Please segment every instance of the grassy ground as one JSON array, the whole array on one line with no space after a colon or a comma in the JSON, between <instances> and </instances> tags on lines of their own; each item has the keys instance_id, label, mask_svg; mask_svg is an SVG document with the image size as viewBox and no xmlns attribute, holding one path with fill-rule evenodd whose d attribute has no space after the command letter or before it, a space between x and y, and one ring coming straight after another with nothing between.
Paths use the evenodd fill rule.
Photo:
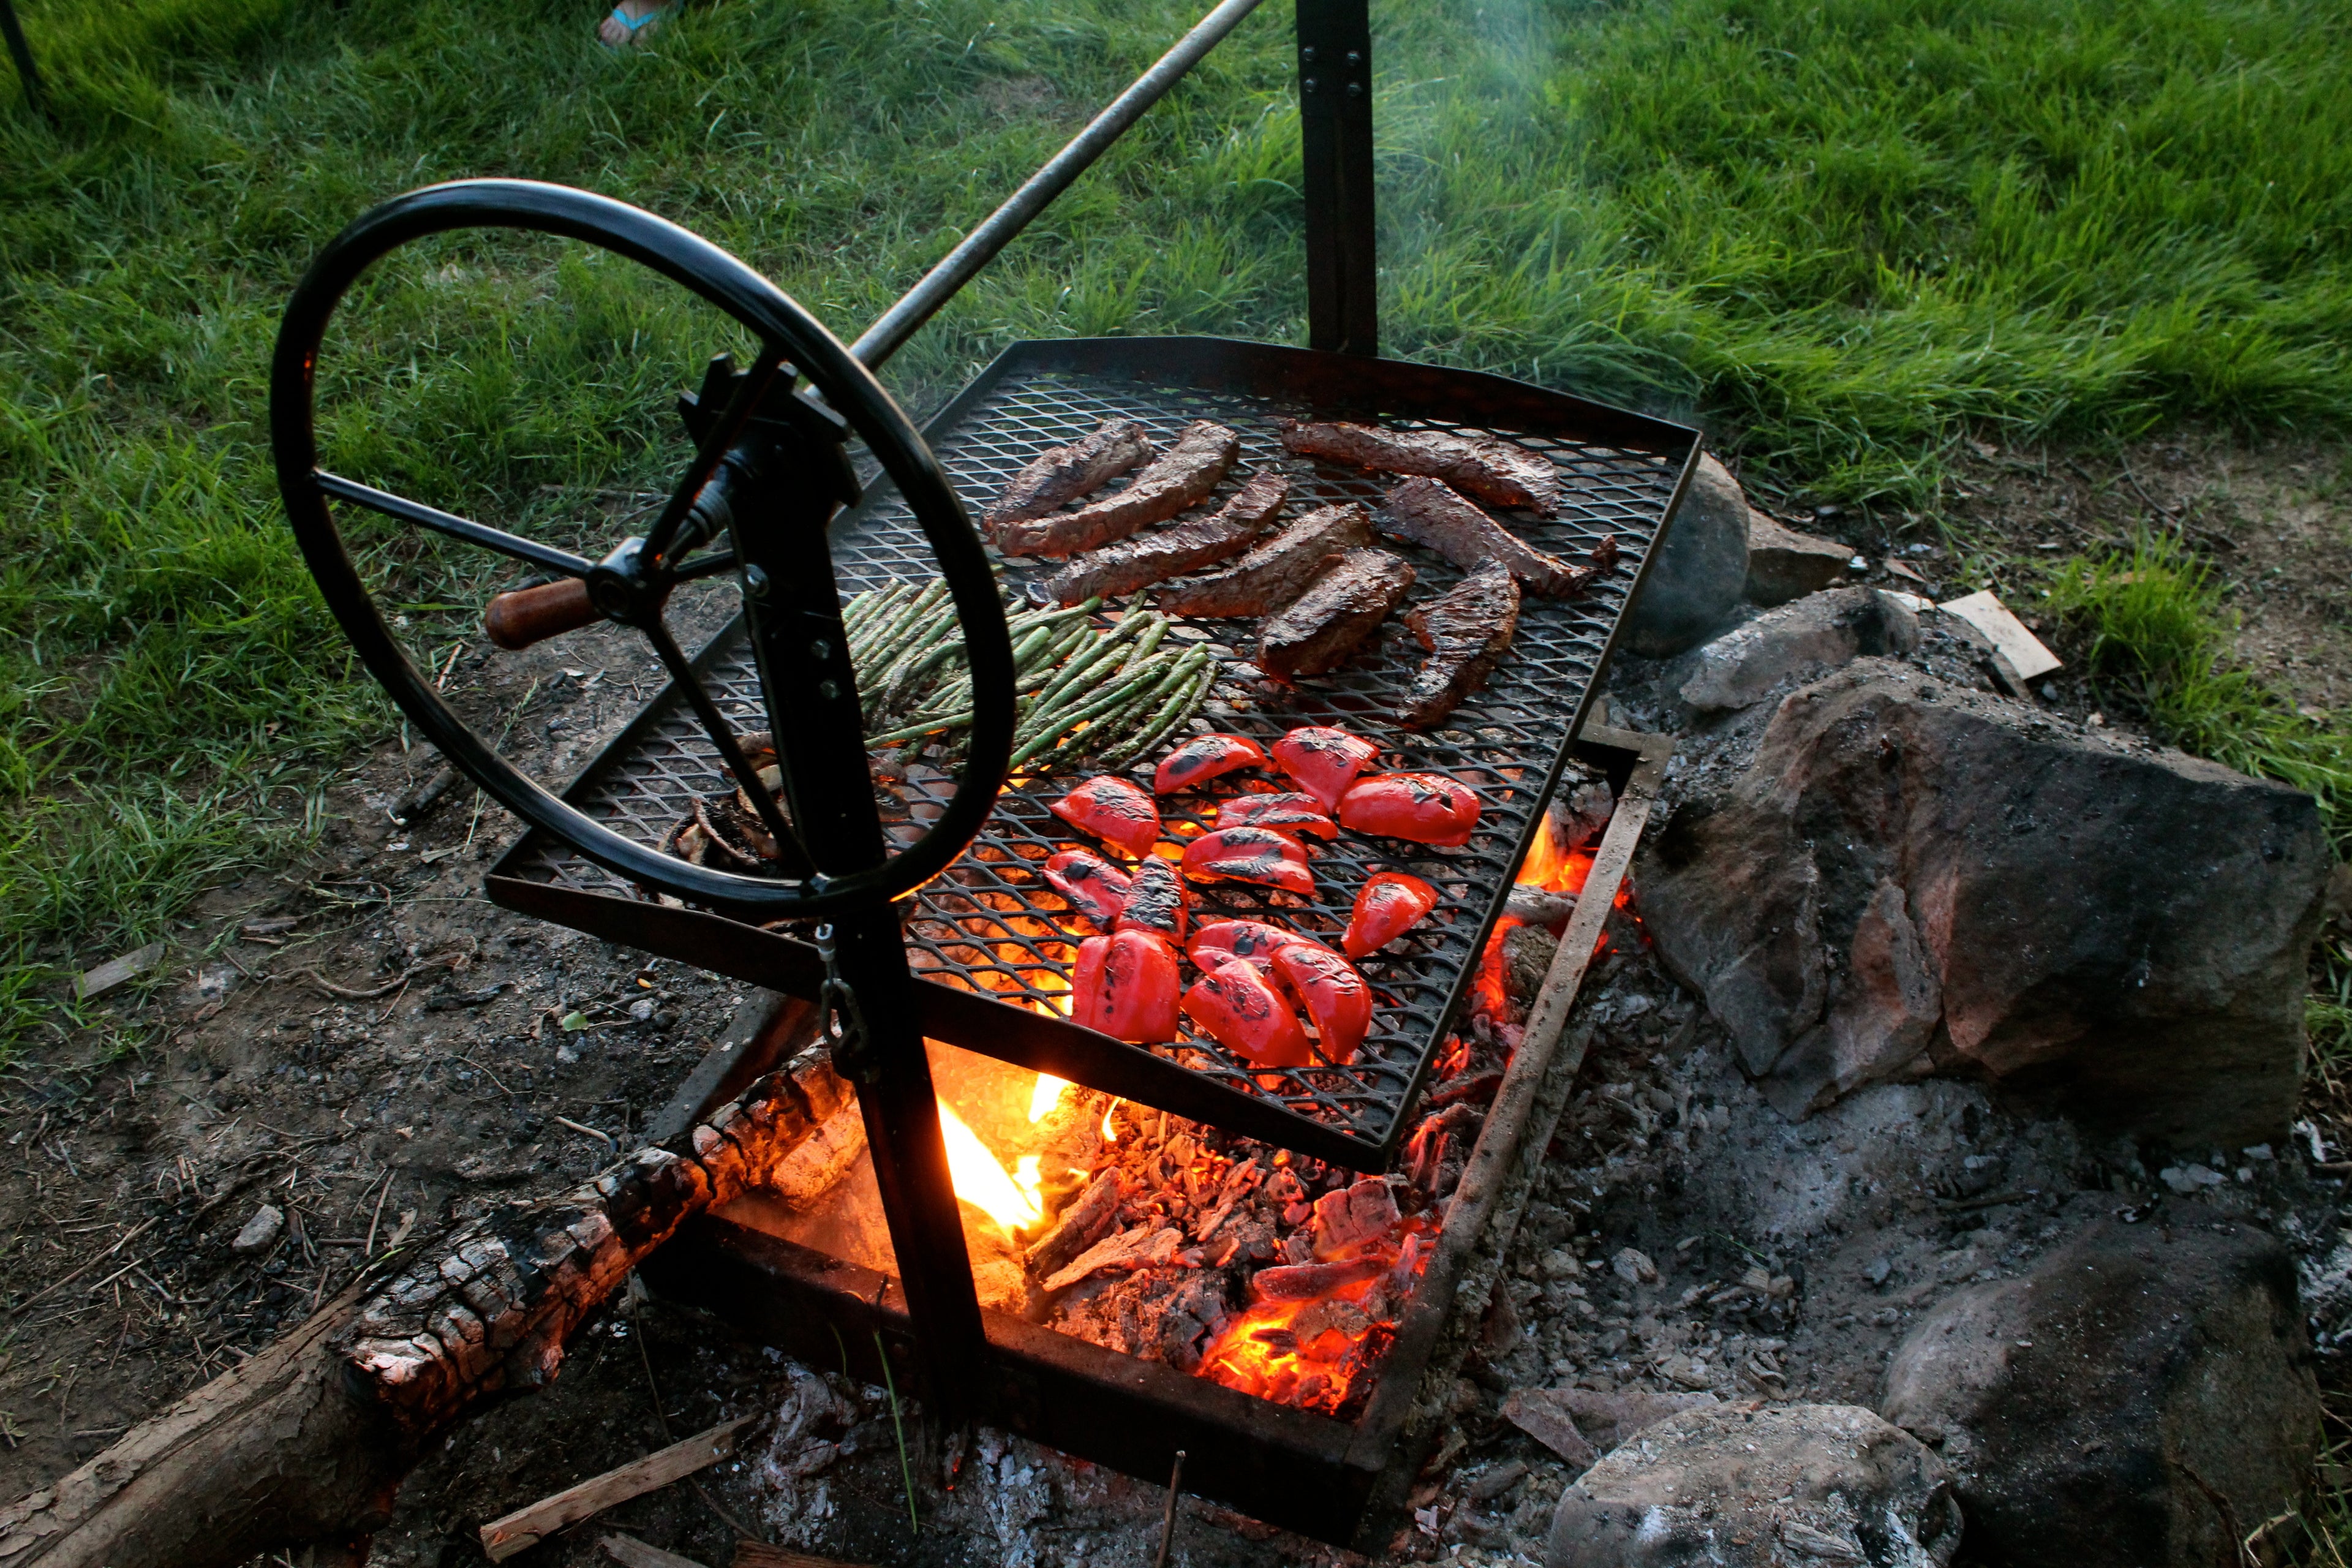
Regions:
<instances>
[{"instance_id":1,"label":"grassy ground","mask_svg":"<svg viewBox=\"0 0 2352 1568\"><path fill-rule=\"evenodd\" d=\"M26 0L59 125L0 100L0 1049L51 1018L55 974L157 933L187 895L232 862L277 856L312 826L319 781L394 721L349 668L282 531L261 440L262 373L278 306L320 241L373 199L437 177L499 173L562 180L644 202L743 254L845 332L866 321L1184 24L1178 0L733 0L697 8L641 55L611 58L587 41L593 7L536 0L484 7L441 0ZM2352 58L2343 15L2318 4L1671 0L1640 8L1446 0L1379 7L1388 344L1710 420L1767 487L1922 507L1963 430L2095 441L2179 416L2335 426L2347 412ZM718 337L674 296L552 245L450 241L390 268L332 344L331 459L379 484L542 527L589 518L659 474L663 404ZM1259 16L893 366L909 402L929 402L1013 336L1200 330L1288 339L1302 315L1286 14ZM384 567L420 616L479 601L471 563L382 546ZM2286 763L2317 764L2256 726ZM2226 722L2266 710L2240 691Z\"/></svg>"}]
</instances>

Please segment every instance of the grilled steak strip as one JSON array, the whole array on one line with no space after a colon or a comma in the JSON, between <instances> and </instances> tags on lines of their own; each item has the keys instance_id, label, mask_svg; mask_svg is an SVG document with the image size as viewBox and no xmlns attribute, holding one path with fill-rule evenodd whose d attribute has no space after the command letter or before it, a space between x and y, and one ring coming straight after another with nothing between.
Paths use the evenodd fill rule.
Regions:
<instances>
[{"instance_id":1,"label":"grilled steak strip","mask_svg":"<svg viewBox=\"0 0 2352 1568\"><path fill-rule=\"evenodd\" d=\"M1139 472L1127 488L1077 510L1009 523L996 533L997 547L1008 555L1066 556L1124 538L1147 525L1167 520L1211 494L1240 454L1238 437L1231 428L1202 420L1186 427L1173 445Z\"/></svg>"},{"instance_id":2,"label":"grilled steak strip","mask_svg":"<svg viewBox=\"0 0 2352 1568\"><path fill-rule=\"evenodd\" d=\"M1124 594L1240 553L1257 539L1286 500L1290 482L1270 470L1255 476L1215 513L1089 552L1047 579L1045 588L1063 605L1075 605L1090 596Z\"/></svg>"},{"instance_id":3,"label":"grilled steak strip","mask_svg":"<svg viewBox=\"0 0 2352 1568\"><path fill-rule=\"evenodd\" d=\"M1482 687L1507 652L1515 634L1520 599L1518 584L1502 561L1487 561L1449 592L1411 611L1405 621L1432 657L1422 665L1402 703L1399 717L1408 728L1424 728L1445 717L1465 697Z\"/></svg>"},{"instance_id":4,"label":"grilled steak strip","mask_svg":"<svg viewBox=\"0 0 2352 1568\"><path fill-rule=\"evenodd\" d=\"M1390 473L1440 479L1470 494L1497 505L1530 508L1549 515L1559 500L1557 471L1548 460L1523 448L1495 440L1481 440L1433 431L1399 432L1360 424L1277 420L1285 446L1293 452Z\"/></svg>"},{"instance_id":5,"label":"grilled steak strip","mask_svg":"<svg viewBox=\"0 0 2352 1568\"><path fill-rule=\"evenodd\" d=\"M1415 578L1414 568L1402 558L1382 549L1350 550L1314 582L1297 601L1262 623L1255 662L1267 674L1282 680L1323 674L1339 666L1372 633L1402 599Z\"/></svg>"},{"instance_id":6,"label":"grilled steak strip","mask_svg":"<svg viewBox=\"0 0 2352 1568\"><path fill-rule=\"evenodd\" d=\"M1045 516L1154 457L1155 449L1143 425L1132 419L1107 418L1092 433L1074 443L1047 448L1014 476L995 502L983 514L983 530L992 536L1009 523Z\"/></svg>"},{"instance_id":7,"label":"grilled steak strip","mask_svg":"<svg viewBox=\"0 0 2352 1568\"><path fill-rule=\"evenodd\" d=\"M1501 561L1526 587L1546 596L1567 597L1582 592L1601 574L1598 566L1573 567L1524 542L1441 480L1415 477L1389 491L1376 521L1383 532L1429 547L1454 564L1472 571L1490 560Z\"/></svg>"},{"instance_id":8,"label":"grilled steak strip","mask_svg":"<svg viewBox=\"0 0 2352 1568\"><path fill-rule=\"evenodd\" d=\"M1290 601L1304 590L1332 557L1374 542L1368 512L1358 503L1319 509L1298 520L1273 538L1255 547L1221 574L1172 584L1159 595L1156 606L1165 613L1213 617L1265 615Z\"/></svg>"}]
</instances>

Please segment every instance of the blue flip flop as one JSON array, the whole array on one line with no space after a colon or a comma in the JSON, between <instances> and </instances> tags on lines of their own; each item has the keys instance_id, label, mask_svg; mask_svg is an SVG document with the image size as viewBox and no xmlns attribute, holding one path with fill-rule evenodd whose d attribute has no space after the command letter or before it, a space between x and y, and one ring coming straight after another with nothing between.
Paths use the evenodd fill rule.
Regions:
<instances>
[{"instance_id":1,"label":"blue flip flop","mask_svg":"<svg viewBox=\"0 0 2352 1568\"><path fill-rule=\"evenodd\" d=\"M642 28L665 19L677 8L675 5L665 5L648 12L640 17L631 18L624 8L616 5L610 14L611 19L617 21L625 28L628 35L625 44L633 47L635 42L635 36ZM607 42L605 47L613 49L623 46Z\"/></svg>"}]
</instances>

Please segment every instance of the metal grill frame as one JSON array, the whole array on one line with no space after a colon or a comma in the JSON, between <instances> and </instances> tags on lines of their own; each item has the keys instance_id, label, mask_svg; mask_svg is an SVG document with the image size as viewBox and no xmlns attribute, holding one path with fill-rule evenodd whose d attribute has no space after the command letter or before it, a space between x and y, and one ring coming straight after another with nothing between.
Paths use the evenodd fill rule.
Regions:
<instances>
[{"instance_id":1,"label":"metal grill frame","mask_svg":"<svg viewBox=\"0 0 2352 1568\"><path fill-rule=\"evenodd\" d=\"M1213 724L1268 741L1297 723L1339 722L1384 745L1381 766L1446 772L1474 785L1483 800L1482 833L1458 851L1343 835L1318 853L1316 905L1279 908L1288 896L1238 883L1192 886L1196 922L1228 915L1272 918L1335 941L1356 889L1373 869L1409 869L1445 892L1433 921L1361 965L1381 1000L1372 1039L1350 1067L1285 1070L1276 1091L1259 1088L1259 1069L1201 1037L1170 1052L1123 1045L1045 1015L1087 925L1045 889L1033 863L1086 841L1045 809L1074 779L1066 774L1009 786L981 837L948 873L915 896L904 924L911 963L940 982L919 988L926 1031L935 1037L1359 1170L1384 1169L1402 1139L1429 1067L1465 1004L1486 943L1613 649L1622 612L1639 589L1696 461L1697 431L1496 376L1230 340L1174 338L1025 341L1008 349L928 424L926 437L975 510L1042 447L1082 434L1108 413L1139 417L1163 438L1192 417L1216 417L1242 433L1244 459L1222 489L1270 465L1294 478L1289 516L1339 500L1374 500L1393 479L1309 463L1282 451L1270 421L1276 416L1359 418L1502 436L1554 458L1567 499L1558 521L1502 514L1521 537L1571 560L1612 532L1626 563L1577 601L1525 597L1514 650L1486 688L1427 735L1402 730L1384 715L1421 657L1398 617L1383 629L1380 654L1287 691L1235 676L1233 659L1207 712ZM501 858L488 879L494 901L793 994L813 995L822 971L813 947L736 921L644 900L628 884L535 831ZM690 796L723 787L714 755L673 689L665 689L580 773L564 798L649 842L678 820ZM929 555L901 501L885 489L836 521L831 544L845 595L928 572ZM719 703L755 728L766 721L740 619L717 634L694 660ZM1443 591L1462 574L1429 552L1401 545L1421 574L1415 602ZM916 767L906 791L911 811L943 799L952 781ZM1238 656L1249 622L1197 622L1186 628ZM1161 802L1172 830L1205 825L1198 801ZM1058 563L1009 561L1008 585L1037 582ZM1006 916L1049 921L1052 935L1013 929ZM1206 792L1217 799L1236 792L1230 777Z\"/></svg>"}]
</instances>

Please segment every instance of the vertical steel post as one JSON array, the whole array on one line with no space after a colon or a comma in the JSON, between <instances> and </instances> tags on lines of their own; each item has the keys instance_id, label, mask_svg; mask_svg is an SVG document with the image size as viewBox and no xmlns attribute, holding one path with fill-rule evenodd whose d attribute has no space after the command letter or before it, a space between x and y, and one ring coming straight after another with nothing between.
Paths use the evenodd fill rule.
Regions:
<instances>
[{"instance_id":1,"label":"vertical steel post","mask_svg":"<svg viewBox=\"0 0 2352 1568\"><path fill-rule=\"evenodd\" d=\"M1309 345L1315 349L1377 355L1377 269L1373 174L1371 46L1367 0L1296 0L1307 262Z\"/></svg>"},{"instance_id":2,"label":"vertical steel post","mask_svg":"<svg viewBox=\"0 0 2352 1568\"><path fill-rule=\"evenodd\" d=\"M839 503L856 495L837 421L799 396L771 395L782 425L759 494L763 514L732 530L746 581L746 617L788 795L792 823L819 877L846 874L882 863L887 846L867 763L861 711L825 531ZM858 910L832 921L832 976L844 989L842 1012L856 1032L835 1049L836 1067L856 1084L895 1257L934 1408L951 1424L972 1416L987 1345L946 1153L897 906Z\"/></svg>"},{"instance_id":3,"label":"vertical steel post","mask_svg":"<svg viewBox=\"0 0 2352 1568\"><path fill-rule=\"evenodd\" d=\"M47 119L48 110L30 48L11 0L0 0L0 35L4 35L6 47L19 75L28 104L37 113Z\"/></svg>"}]
</instances>

